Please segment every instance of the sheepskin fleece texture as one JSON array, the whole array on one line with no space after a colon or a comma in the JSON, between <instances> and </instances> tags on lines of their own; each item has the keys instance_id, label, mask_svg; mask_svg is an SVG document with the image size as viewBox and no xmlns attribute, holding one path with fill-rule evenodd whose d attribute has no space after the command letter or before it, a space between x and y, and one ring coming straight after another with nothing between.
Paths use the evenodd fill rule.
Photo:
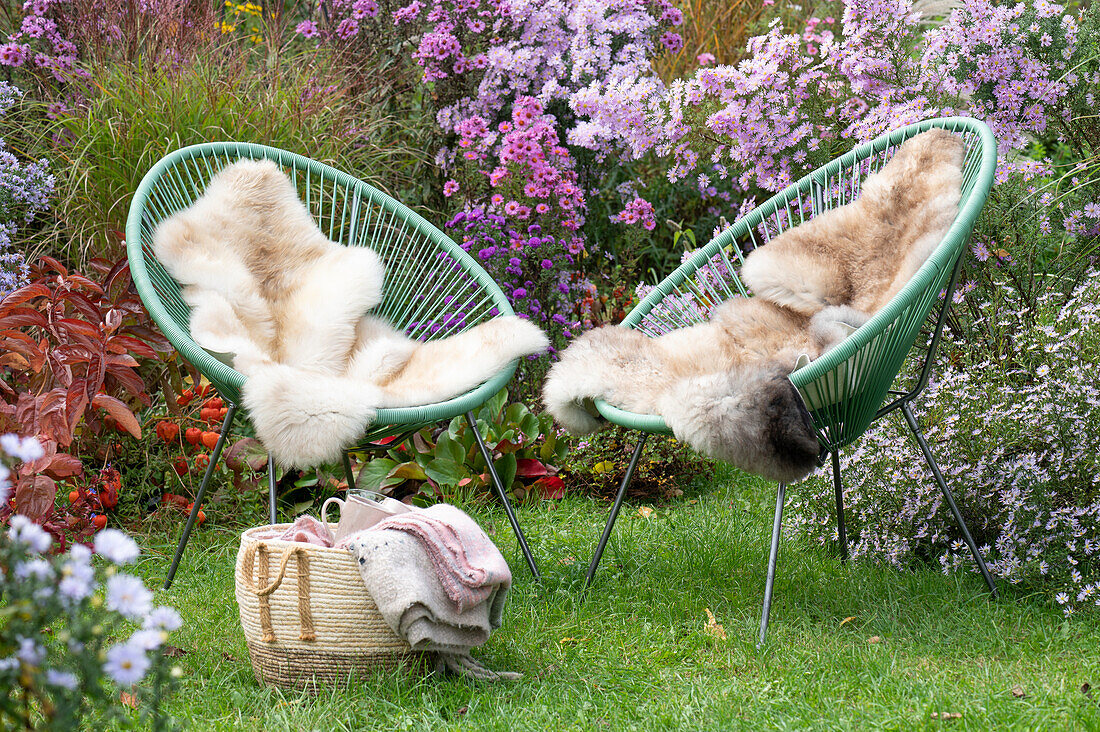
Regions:
<instances>
[{"instance_id":1,"label":"sheepskin fleece texture","mask_svg":"<svg viewBox=\"0 0 1100 732\"><path fill-rule=\"evenodd\" d=\"M283 467L304 467L339 460L342 449L354 443L381 408L431 404L461 395L501 370L513 359L545 350L549 341L535 324L513 317L497 318L450 337L428 342L412 341L380 318L366 314L382 300L384 268L376 253L367 247L346 247L329 240L319 229L290 180L273 161L238 161L214 175L201 199L162 222L153 235L156 255L182 287L183 297L191 308L190 333L200 345L247 376L241 397L261 441Z\"/></svg>"},{"instance_id":2,"label":"sheepskin fleece texture","mask_svg":"<svg viewBox=\"0 0 1100 732\"><path fill-rule=\"evenodd\" d=\"M807 409L788 377L800 355L816 358L839 343L896 295L942 240L958 213L965 149L960 137L946 131L933 129L907 140L881 170L865 178L858 200L818 216L786 232L747 256L740 277L755 297L729 299L714 310L709 321L654 338L620 327L602 327L585 333L573 341L550 371L542 392L546 406L557 421L573 434L587 434L603 426L591 402L598 397L629 411L662 416L677 437L701 453L733 463L743 469L784 483L800 479L815 468L820 450Z\"/></svg>"}]
</instances>

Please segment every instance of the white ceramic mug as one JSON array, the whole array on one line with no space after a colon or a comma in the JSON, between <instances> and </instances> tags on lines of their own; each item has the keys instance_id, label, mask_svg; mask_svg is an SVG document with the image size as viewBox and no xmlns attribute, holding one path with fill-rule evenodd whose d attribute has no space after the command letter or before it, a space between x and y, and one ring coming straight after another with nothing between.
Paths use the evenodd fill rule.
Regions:
<instances>
[{"instance_id":1,"label":"white ceramic mug","mask_svg":"<svg viewBox=\"0 0 1100 732\"><path fill-rule=\"evenodd\" d=\"M340 518L333 532L335 541L339 542L347 536L370 527L387 517L412 510L410 506L376 492L363 489L349 490L346 499L331 497L323 503L321 511L321 521L328 525L327 513L329 506L335 503L340 506Z\"/></svg>"}]
</instances>

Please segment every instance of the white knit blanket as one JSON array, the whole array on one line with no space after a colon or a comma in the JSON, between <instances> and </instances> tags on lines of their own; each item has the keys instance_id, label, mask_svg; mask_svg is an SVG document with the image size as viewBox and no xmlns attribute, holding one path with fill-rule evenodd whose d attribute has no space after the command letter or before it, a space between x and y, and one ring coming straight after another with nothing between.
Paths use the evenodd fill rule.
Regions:
<instances>
[{"instance_id":1,"label":"white knit blanket","mask_svg":"<svg viewBox=\"0 0 1100 732\"><path fill-rule=\"evenodd\" d=\"M190 333L201 346L247 376L241 397L261 441L281 465L303 467L339 460L342 449L354 443L372 421L378 408L427 405L461 395L494 375L514 359L546 350L549 341L536 325L515 317L499 317L451 337L422 343L410 339L368 311L382 300L384 267L375 252L365 247L345 247L329 240L316 225L289 178L272 161L245 161L229 165L213 177L200 200L161 223L154 235L154 253L183 288L184 299L191 308Z\"/></svg>"},{"instance_id":2,"label":"white knit blanket","mask_svg":"<svg viewBox=\"0 0 1100 732\"><path fill-rule=\"evenodd\" d=\"M389 518L347 538L346 545L357 559L366 588L389 626L415 650L435 653L450 671L482 680L512 680L520 677L519 673L491 671L470 655L471 648L483 645L502 622L505 601L512 579L508 564L487 535L469 516L453 506L442 504Z\"/></svg>"}]
</instances>

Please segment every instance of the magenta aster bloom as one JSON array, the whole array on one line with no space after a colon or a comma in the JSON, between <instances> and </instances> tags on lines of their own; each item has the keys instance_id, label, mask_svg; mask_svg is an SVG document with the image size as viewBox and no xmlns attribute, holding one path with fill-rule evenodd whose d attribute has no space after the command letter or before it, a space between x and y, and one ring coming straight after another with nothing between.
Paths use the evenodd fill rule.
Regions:
<instances>
[{"instance_id":1,"label":"magenta aster bloom","mask_svg":"<svg viewBox=\"0 0 1100 732\"><path fill-rule=\"evenodd\" d=\"M296 25L296 32L306 38L313 38L319 36L319 30L317 24L313 21L309 20L305 20Z\"/></svg>"}]
</instances>

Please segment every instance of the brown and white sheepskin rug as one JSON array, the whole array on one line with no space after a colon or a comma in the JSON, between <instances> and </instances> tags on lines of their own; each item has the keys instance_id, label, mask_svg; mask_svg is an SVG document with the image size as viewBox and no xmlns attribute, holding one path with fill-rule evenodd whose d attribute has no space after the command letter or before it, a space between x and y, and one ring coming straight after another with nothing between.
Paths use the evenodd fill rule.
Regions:
<instances>
[{"instance_id":1,"label":"brown and white sheepskin rug","mask_svg":"<svg viewBox=\"0 0 1100 732\"><path fill-rule=\"evenodd\" d=\"M515 317L498 317L454 336L427 342L412 341L380 318L366 314L382 300L384 267L376 253L367 247L346 247L329 240L320 230L287 177L273 161L237 161L214 176L200 200L161 223L154 235L154 252L172 276L183 286L183 297L191 308L190 331L197 342L247 376L241 396L260 440L282 466L304 467L339 460L342 449L354 443L373 419L378 408L426 405L458 396L491 377L516 358L546 350L549 341L536 325Z\"/></svg>"},{"instance_id":2,"label":"brown and white sheepskin rug","mask_svg":"<svg viewBox=\"0 0 1100 732\"><path fill-rule=\"evenodd\" d=\"M964 146L958 135L935 129L908 139L881 170L866 177L858 200L820 215L788 231L747 255L740 277L755 297L729 299L714 310L709 321L653 338L625 328L609 326L589 331L573 341L550 371L543 390L545 405L558 422L574 434L588 434L602 426L590 402L597 397L628 411L662 416L678 438L702 453L734 464L746 470L784 483L800 479L814 469L820 450L807 410L788 377L801 354L816 359L865 322L902 289L943 238L956 217L961 194Z\"/></svg>"}]
</instances>

